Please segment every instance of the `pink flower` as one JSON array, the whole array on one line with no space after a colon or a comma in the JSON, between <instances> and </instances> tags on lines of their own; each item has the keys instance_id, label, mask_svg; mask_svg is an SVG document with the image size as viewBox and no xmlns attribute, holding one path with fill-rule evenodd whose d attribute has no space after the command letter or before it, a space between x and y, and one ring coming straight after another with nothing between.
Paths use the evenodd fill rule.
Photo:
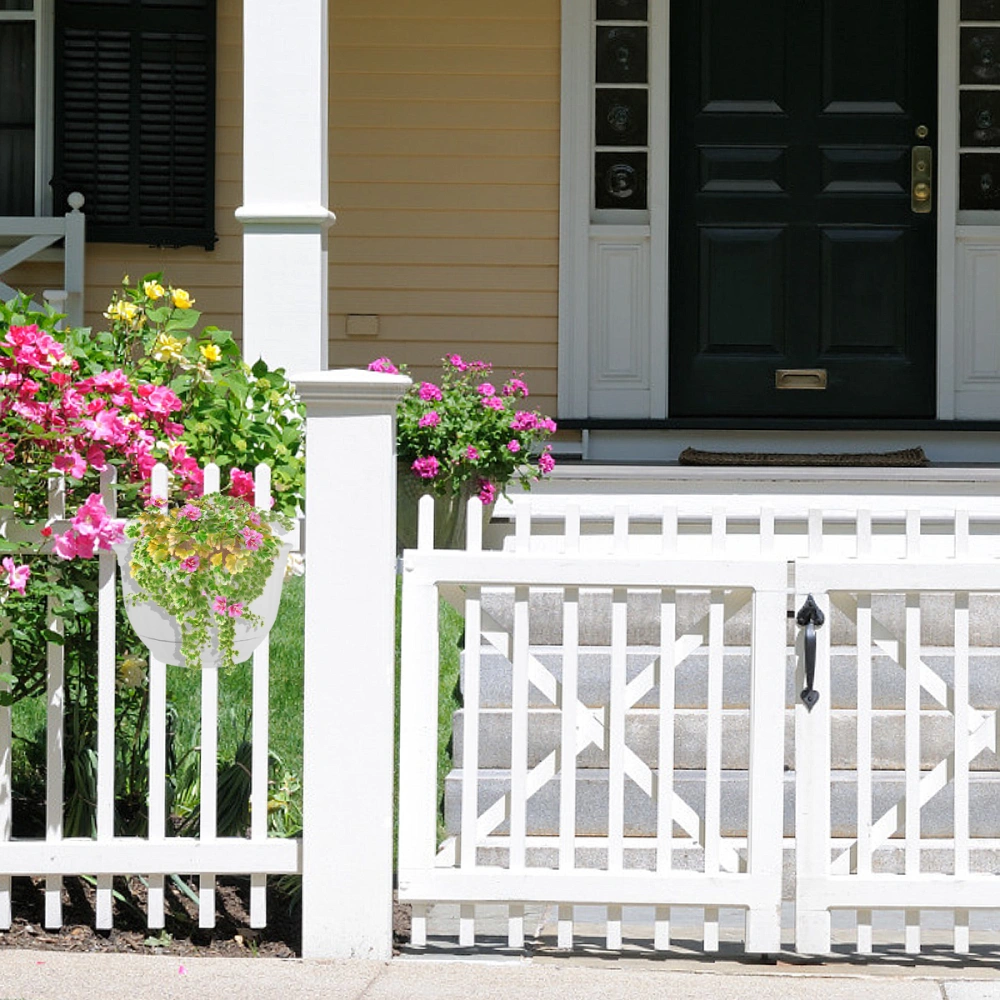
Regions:
<instances>
[{"instance_id":1,"label":"pink flower","mask_svg":"<svg viewBox=\"0 0 1000 1000\"><path fill-rule=\"evenodd\" d=\"M237 602L232 604L226 609L230 617L237 618L241 617L243 609L243 604Z\"/></svg>"},{"instance_id":2,"label":"pink flower","mask_svg":"<svg viewBox=\"0 0 1000 1000\"><path fill-rule=\"evenodd\" d=\"M509 452L514 454L518 453L521 449L521 443L514 438L507 443L506 447Z\"/></svg>"},{"instance_id":3,"label":"pink flower","mask_svg":"<svg viewBox=\"0 0 1000 1000\"><path fill-rule=\"evenodd\" d=\"M477 386L477 391L481 396L490 397L496 395L495 387L491 383L485 382Z\"/></svg>"},{"instance_id":4,"label":"pink flower","mask_svg":"<svg viewBox=\"0 0 1000 1000\"><path fill-rule=\"evenodd\" d=\"M251 510L247 515L248 520L253 524L259 526L261 523L261 519L259 513L255 510ZM273 499L272 502L273 505Z\"/></svg>"},{"instance_id":5,"label":"pink flower","mask_svg":"<svg viewBox=\"0 0 1000 1000\"><path fill-rule=\"evenodd\" d=\"M528 388L524 381L513 376L503 387L503 394L506 396L517 395L515 396L525 397L529 396Z\"/></svg>"},{"instance_id":6,"label":"pink flower","mask_svg":"<svg viewBox=\"0 0 1000 1000\"><path fill-rule=\"evenodd\" d=\"M535 430L538 425L538 418L536 414L528 411L517 411L509 427L515 431Z\"/></svg>"},{"instance_id":7,"label":"pink flower","mask_svg":"<svg viewBox=\"0 0 1000 1000\"><path fill-rule=\"evenodd\" d=\"M187 572L195 572L199 567L200 563L200 559L197 555L193 555L181 561L180 568Z\"/></svg>"},{"instance_id":8,"label":"pink flower","mask_svg":"<svg viewBox=\"0 0 1000 1000\"><path fill-rule=\"evenodd\" d=\"M469 366L464 362L460 355L456 354L449 354L446 359L455 369L461 372L466 371Z\"/></svg>"},{"instance_id":9,"label":"pink flower","mask_svg":"<svg viewBox=\"0 0 1000 1000\"><path fill-rule=\"evenodd\" d=\"M254 485L252 476L238 469L233 468L230 473L231 487L230 485L229 496L251 499L254 495Z\"/></svg>"},{"instance_id":10,"label":"pink flower","mask_svg":"<svg viewBox=\"0 0 1000 1000\"><path fill-rule=\"evenodd\" d=\"M466 450L466 459L469 461L474 462L478 460L480 456L476 448L470 445Z\"/></svg>"},{"instance_id":11,"label":"pink flower","mask_svg":"<svg viewBox=\"0 0 1000 1000\"><path fill-rule=\"evenodd\" d=\"M411 466L412 471L421 478L426 479L433 479L438 475L440 468L437 458L432 456L415 459Z\"/></svg>"},{"instance_id":12,"label":"pink flower","mask_svg":"<svg viewBox=\"0 0 1000 1000\"><path fill-rule=\"evenodd\" d=\"M430 410L422 416L418 422L418 427L423 428L432 428L438 426L440 423L440 416L436 410Z\"/></svg>"},{"instance_id":13,"label":"pink flower","mask_svg":"<svg viewBox=\"0 0 1000 1000\"><path fill-rule=\"evenodd\" d=\"M494 502L496 498L497 492L495 485L488 480L484 479L480 479L478 483L479 491L479 498L484 505L488 505Z\"/></svg>"},{"instance_id":14,"label":"pink flower","mask_svg":"<svg viewBox=\"0 0 1000 1000\"><path fill-rule=\"evenodd\" d=\"M422 401L440 401L443 397L440 388L435 384L428 382L422 382L419 391L419 396Z\"/></svg>"},{"instance_id":15,"label":"pink flower","mask_svg":"<svg viewBox=\"0 0 1000 1000\"><path fill-rule=\"evenodd\" d=\"M547 450L539 456L538 463L539 469L543 474L547 474L551 473L555 466L556 462L552 455Z\"/></svg>"},{"instance_id":16,"label":"pink flower","mask_svg":"<svg viewBox=\"0 0 1000 1000\"><path fill-rule=\"evenodd\" d=\"M368 370L374 372L390 374L399 374L399 370L391 361L388 357L381 357L368 364Z\"/></svg>"},{"instance_id":17,"label":"pink flower","mask_svg":"<svg viewBox=\"0 0 1000 1000\"><path fill-rule=\"evenodd\" d=\"M215 597L212 607L212 610L218 613L224 613L228 607L225 598L220 595Z\"/></svg>"},{"instance_id":18,"label":"pink flower","mask_svg":"<svg viewBox=\"0 0 1000 1000\"><path fill-rule=\"evenodd\" d=\"M14 590L23 596L25 593L25 588L30 572L30 567L26 565L16 566L12 558L7 557L2 560L1 564L7 573L6 583L9 589Z\"/></svg>"},{"instance_id":19,"label":"pink flower","mask_svg":"<svg viewBox=\"0 0 1000 1000\"><path fill-rule=\"evenodd\" d=\"M191 521L198 521L202 515L202 511L197 507L191 504L186 504L181 511L181 515L187 518Z\"/></svg>"},{"instance_id":20,"label":"pink flower","mask_svg":"<svg viewBox=\"0 0 1000 1000\"><path fill-rule=\"evenodd\" d=\"M557 429L557 425L555 421L550 418L543 418L539 420L537 425L539 429L549 433L555 433Z\"/></svg>"},{"instance_id":21,"label":"pink flower","mask_svg":"<svg viewBox=\"0 0 1000 1000\"><path fill-rule=\"evenodd\" d=\"M481 399L483 407L499 411L504 410L504 404L501 398L495 395Z\"/></svg>"},{"instance_id":22,"label":"pink flower","mask_svg":"<svg viewBox=\"0 0 1000 1000\"><path fill-rule=\"evenodd\" d=\"M249 527L245 527L242 531L241 534L248 549L253 550L259 549L263 541L263 534Z\"/></svg>"}]
</instances>

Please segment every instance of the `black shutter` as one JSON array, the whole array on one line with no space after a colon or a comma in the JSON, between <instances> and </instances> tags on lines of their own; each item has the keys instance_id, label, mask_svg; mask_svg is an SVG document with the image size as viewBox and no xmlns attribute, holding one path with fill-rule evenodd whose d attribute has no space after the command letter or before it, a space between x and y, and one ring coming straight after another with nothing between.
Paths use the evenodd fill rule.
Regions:
<instances>
[{"instance_id":1,"label":"black shutter","mask_svg":"<svg viewBox=\"0 0 1000 1000\"><path fill-rule=\"evenodd\" d=\"M169 246L200 245L210 249L214 246L215 46L215 0L56 0L55 173L53 184L57 204L62 204L70 191L80 190L85 196L88 240Z\"/></svg>"}]
</instances>

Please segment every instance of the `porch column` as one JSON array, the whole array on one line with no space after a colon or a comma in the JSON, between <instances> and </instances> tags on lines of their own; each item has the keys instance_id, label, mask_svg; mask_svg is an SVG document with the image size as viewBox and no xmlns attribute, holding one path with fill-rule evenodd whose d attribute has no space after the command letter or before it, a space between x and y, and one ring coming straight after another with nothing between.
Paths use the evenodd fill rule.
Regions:
<instances>
[{"instance_id":1,"label":"porch column","mask_svg":"<svg viewBox=\"0 0 1000 1000\"><path fill-rule=\"evenodd\" d=\"M392 880L394 697L394 634L396 535L395 409L410 380L406 376L343 371L288 373L307 408L306 533L302 886L302 957L389 960L392 952Z\"/></svg>"},{"instance_id":2,"label":"porch column","mask_svg":"<svg viewBox=\"0 0 1000 1000\"><path fill-rule=\"evenodd\" d=\"M243 356L251 365L261 356L270 366L302 371L328 369L328 274L327 229L336 219L326 206L328 195L328 0L244 0L244 203L235 213L244 226L243 297Z\"/></svg>"}]
</instances>

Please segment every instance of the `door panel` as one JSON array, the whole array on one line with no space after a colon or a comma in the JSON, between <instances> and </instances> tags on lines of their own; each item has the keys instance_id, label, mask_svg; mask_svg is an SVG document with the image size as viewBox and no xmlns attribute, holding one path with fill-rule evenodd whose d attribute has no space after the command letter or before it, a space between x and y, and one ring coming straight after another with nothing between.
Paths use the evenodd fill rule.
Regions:
<instances>
[{"instance_id":1,"label":"door panel","mask_svg":"<svg viewBox=\"0 0 1000 1000\"><path fill-rule=\"evenodd\" d=\"M936 3L918 0L687 0L672 4L671 213L671 414L676 416L819 417L932 417L934 412L936 216L911 211L911 147L936 140ZM826 368L828 389L821 391L778 390L774 371L786 368ZM917 125L927 126L929 138L917 139Z\"/></svg>"}]
</instances>

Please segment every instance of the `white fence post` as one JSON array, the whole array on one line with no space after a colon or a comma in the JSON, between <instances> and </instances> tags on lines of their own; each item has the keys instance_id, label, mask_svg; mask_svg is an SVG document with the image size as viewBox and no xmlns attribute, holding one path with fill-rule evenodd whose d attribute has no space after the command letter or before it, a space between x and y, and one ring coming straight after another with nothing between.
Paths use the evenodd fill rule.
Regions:
<instances>
[{"instance_id":1,"label":"white fence post","mask_svg":"<svg viewBox=\"0 0 1000 1000\"><path fill-rule=\"evenodd\" d=\"M392 833L393 799L395 538L395 409L410 382L407 377L349 370L289 374L307 408L307 457L306 518L309 525L309 563L306 576L303 851L303 957L389 959L392 952Z\"/></svg>"}]
</instances>

